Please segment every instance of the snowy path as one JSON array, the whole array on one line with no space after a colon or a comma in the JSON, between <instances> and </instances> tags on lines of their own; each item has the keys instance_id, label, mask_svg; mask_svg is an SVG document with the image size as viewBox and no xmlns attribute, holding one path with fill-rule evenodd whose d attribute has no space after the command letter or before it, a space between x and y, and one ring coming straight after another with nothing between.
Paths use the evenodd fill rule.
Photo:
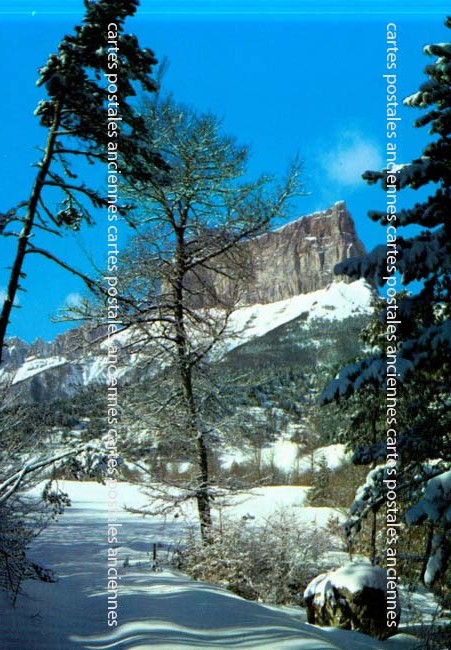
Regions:
<instances>
[{"instance_id":1,"label":"snowy path","mask_svg":"<svg viewBox=\"0 0 451 650\"><path fill-rule=\"evenodd\" d=\"M152 572L146 555L152 541L176 539L180 532L180 524L152 520L125 513L120 517L124 525L119 540L120 571L121 575L118 601L119 623L118 628L107 628L107 547L106 488L95 484L67 484L74 504L59 521L44 532L35 545L32 557L44 561L58 573L59 581L55 584L27 582L27 597L21 597L17 610L3 610L0 623L0 650L148 650L152 648L171 650L234 648L243 649L303 650L408 648L413 646L399 638L384 644L362 635L336 630L323 630L306 624L303 610L268 606L244 600L218 587L195 582L174 571ZM135 505L144 498L132 486L124 486L123 500ZM301 489L286 488L286 499L299 498ZM128 554L131 566L123 569L122 562ZM278 497L282 499L283 489L279 488Z\"/></svg>"}]
</instances>

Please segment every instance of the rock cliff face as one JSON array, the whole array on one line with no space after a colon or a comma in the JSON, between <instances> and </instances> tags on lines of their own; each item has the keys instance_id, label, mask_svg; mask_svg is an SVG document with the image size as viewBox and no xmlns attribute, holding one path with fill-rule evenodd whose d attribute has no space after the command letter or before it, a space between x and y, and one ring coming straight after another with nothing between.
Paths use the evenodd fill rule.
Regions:
<instances>
[{"instance_id":1,"label":"rock cliff face","mask_svg":"<svg viewBox=\"0 0 451 650\"><path fill-rule=\"evenodd\" d=\"M343 201L326 210L302 217L276 230L242 244L241 255L245 258L246 266L245 278L238 285L227 277L227 273L216 273L212 271L207 279L202 273L201 283L204 289L204 296L203 304L225 303L234 304L239 295L239 304L246 305L260 303L270 303L322 289L334 281L346 278L334 276L333 269L337 263L347 258L365 253L364 247L357 236L353 220ZM201 287L197 285L198 293L202 294Z\"/></svg>"}]
</instances>

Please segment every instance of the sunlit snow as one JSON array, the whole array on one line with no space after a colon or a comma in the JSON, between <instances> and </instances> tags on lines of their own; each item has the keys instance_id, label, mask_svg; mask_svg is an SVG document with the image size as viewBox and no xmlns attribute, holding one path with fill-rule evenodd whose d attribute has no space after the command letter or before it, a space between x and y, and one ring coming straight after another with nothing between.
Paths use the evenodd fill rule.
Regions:
<instances>
[{"instance_id":1,"label":"sunlit snow","mask_svg":"<svg viewBox=\"0 0 451 650\"><path fill-rule=\"evenodd\" d=\"M15 384L30 378L45 371L68 363L67 359L59 356L42 358L31 357L27 358L22 366L17 371L14 376L12 383Z\"/></svg>"},{"instance_id":2,"label":"sunlit snow","mask_svg":"<svg viewBox=\"0 0 451 650\"><path fill-rule=\"evenodd\" d=\"M385 643L357 633L329 628L322 629L306 623L304 610L296 607L278 607L247 601L219 587L195 582L173 569L164 566L162 571L152 571L149 556L153 542L178 543L182 529L179 520L158 517L146 518L122 512L117 516L121 526L117 544L120 580L118 599L119 624L117 628L107 628L107 554L108 488L99 484L66 482L61 485L69 492L73 505L61 519L45 531L31 549L31 557L55 569L60 579L54 584L33 581L26 584L27 595L20 597L16 609L3 608L0 624L0 648L7 650L151 650L189 650L203 648L210 650L231 648L253 650L374 650L415 648L419 641L406 634L396 636ZM260 507L267 515L280 501L293 506L302 503L302 488L260 488ZM136 486L121 484L118 490L118 502L137 506L146 500ZM236 517L249 508L258 514L258 497L256 501L237 507Z\"/></svg>"},{"instance_id":3,"label":"sunlit snow","mask_svg":"<svg viewBox=\"0 0 451 650\"><path fill-rule=\"evenodd\" d=\"M334 282L325 289L305 294L301 294L275 303L253 305L240 308L232 313L227 332L228 337L223 347L230 349L254 338L262 336L271 330L284 324L306 313L306 323L318 319L337 321L353 316L370 313L374 292L364 279L352 283Z\"/></svg>"}]
</instances>

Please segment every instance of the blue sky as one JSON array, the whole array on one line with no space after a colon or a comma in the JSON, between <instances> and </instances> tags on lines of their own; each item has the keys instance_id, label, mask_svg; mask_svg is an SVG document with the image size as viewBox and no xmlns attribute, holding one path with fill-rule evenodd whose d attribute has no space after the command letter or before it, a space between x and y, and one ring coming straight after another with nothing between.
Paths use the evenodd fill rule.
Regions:
<instances>
[{"instance_id":1,"label":"blue sky","mask_svg":"<svg viewBox=\"0 0 451 650\"><path fill-rule=\"evenodd\" d=\"M309 196L299 199L293 217L326 207L338 200L345 200L356 222L358 233L368 248L384 240L384 229L367 220L366 210L384 206L384 193L361 182L360 175L365 169L383 166L385 142L385 26L390 20L398 25L398 86L400 99L415 91L424 78L422 71L428 61L421 49L427 43L450 39L443 22L447 10L443 1L421 2L318 2L311 0L212 1L204 0L143 0L137 15L128 22L128 31L138 34L141 44L152 48L160 60L166 57L171 62L163 84L178 100L222 117L225 131L252 147L251 174L266 172L282 175L291 159L298 151L305 164L305 183ZM0 156L3 185L0 212L28 196L34 174L31 164L39 158L37 147L44 145L45 133L32 114L42 92L36 88L37 69L56 48L59 40L83 15L81 0L54 1L4 0L0 5L4 96L0 106L3 148ZM51 323L51 318L66 301L76 298L84 289L77 280L43 260L28 260L27 277L8 333L31 341L38 337L51 339L68 325ZM102 266L105 247L105 230L101 225L57 242L56 251L84 270L89 270L88 256ZM413 128L416 111L403 109L399 141L401 156L406 160L419 155L428 135ZM0 298L6 284L6 273L0 271ZM407 194L403 200L408 204L413 198ZM1 250L10 243L1 241Z\"/></svg>"}]
</instances>

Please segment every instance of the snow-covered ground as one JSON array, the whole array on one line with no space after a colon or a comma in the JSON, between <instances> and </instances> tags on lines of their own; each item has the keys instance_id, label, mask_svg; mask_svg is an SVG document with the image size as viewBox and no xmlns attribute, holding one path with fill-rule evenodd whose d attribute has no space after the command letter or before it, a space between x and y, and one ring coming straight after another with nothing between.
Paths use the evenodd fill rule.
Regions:
<instances>
[{"instance_id":1,"label":"snow-covered ground","mask_svg":"<svg viewBox=\"0 0 451 650\"><path fill-rule=\"evenodd\" d=\"M21 596L15 610L3 607L0 622L0 650L149 650L155 648L162 650L222 649L235 648L259 650L404 649L418 647L418 641L407 635L399 635L383 643L360 634L332 629L322 629L306 624L304 610L292 607L276 607L247 601L218 587L193 581L172 569L166 568L160 572L152 571L148 555L154 542L178 542L182 527L179 519L147 518L124 512L118 514L119 530L117 535L118 567L118 626L109 628L107 622L108 572L107 551L113 547L108 542L108 488L97 484L65 482L64 486L74 504L59 521L44 531L32 548L31 557L50 566L58 573L59 579L55 584L32 582L26 584L27 596ZM248 501L235 504L235 515L250 511L256 516L267 516L282 503L301 513L305 488L260 488ZM141 505L146 500L136 487L124 484L117 491L117 504Z\"/></svg>"}]
</instances>

